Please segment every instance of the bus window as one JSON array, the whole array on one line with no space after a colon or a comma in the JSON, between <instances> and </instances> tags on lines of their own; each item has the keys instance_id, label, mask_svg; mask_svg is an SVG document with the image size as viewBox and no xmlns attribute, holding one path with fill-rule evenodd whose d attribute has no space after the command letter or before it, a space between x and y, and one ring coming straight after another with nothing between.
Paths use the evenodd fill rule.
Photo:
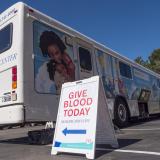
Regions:
<instances>
[{"instance_id":1,"label":"bus window","mask_svg":"<svg viewBox=\"0 0 160 160\"><path fill-rule=\"evenodd\" d=\"M160 87L160 80L158 78L157 80L157 85L159 89Z\"/></svg>"},{"instance_id":2,"label":"bus window","mask_svg":"<svg viewBox=\"0 0 160 160\"><path fill-rule=\"evenodd\" d=\"M128 65L122 62L119 62L119 67L121 76L131 79L132 79L131 67Z\"/></svg>"},{"instance_id":3,"label":"bus window","mask_svg":"<svg viewBox=\"0 0 160 160\"><path fill-rule=\"evenodd\" d=\"M79 47L79 53L80 63L80 67L85 70L91 71L92 69L91 56L89 50L85 49L86 48Z\"/></svg>"},{"instance_id":4,"label":"bus window","mask_svg":"<svg viewBox=\"0 0 160 160\"><path fill-rule=\"evenodd\" d=\"M0 53L1 53L7 50L11 47L12 41L12 24L10 24L0 30Z\"/></svg>"}]
</instances>

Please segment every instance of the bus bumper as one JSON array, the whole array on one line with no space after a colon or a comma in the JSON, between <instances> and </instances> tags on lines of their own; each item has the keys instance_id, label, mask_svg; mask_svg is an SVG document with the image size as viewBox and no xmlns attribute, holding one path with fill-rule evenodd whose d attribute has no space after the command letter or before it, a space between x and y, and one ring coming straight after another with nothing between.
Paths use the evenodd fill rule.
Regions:
<instances>
[{"instance_id":1,"label":"bus bumper","mask_svg":"<svg viewBox=\"0 0 160 160\"><path fill-rule=\"evenodd\" d=\"M8 106L0 107L0 125L6 124L10 124L23 123L24 121L24 109L23 105L10 105L12 106Z\"/></svg>"}]
</instances>

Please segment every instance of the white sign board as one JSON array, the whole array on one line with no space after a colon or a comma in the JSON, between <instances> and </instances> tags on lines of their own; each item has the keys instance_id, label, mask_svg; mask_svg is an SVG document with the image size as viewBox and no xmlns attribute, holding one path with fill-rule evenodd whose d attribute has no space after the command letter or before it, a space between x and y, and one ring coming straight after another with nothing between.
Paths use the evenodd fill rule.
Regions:
<instances>
[{"instance_id":1,"label":"white sign board","mask_svg":"<svg viewBox=\"0 0 160 160\"><path fill-rule=\"evenodd\" d=\"M64 152L77 153L86 154L87 158L94 159L95 155L95 148L96 142L101 144L110 144L114 147L118 146L117 140L116 140L112 123L107 106L106 100L105 98L104 91L100 82L101 82L98 76L96 76L91 78L80 81L68 83L63 84L61 92L60 102L59 103L59 107L55 132L52 149L52 154L57 154L57 152ZM101 101L103 103L98 103Z\"/></svg>"}]
</instances>

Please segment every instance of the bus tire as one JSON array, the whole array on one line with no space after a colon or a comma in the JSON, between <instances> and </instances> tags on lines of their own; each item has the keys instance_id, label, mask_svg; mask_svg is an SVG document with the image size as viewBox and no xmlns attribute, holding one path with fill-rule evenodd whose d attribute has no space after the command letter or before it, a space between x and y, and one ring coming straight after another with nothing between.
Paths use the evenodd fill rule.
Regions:
<instances>
[{"instance_id":1,"label":"bus tire","mask_svg":"<svg viewBox=\"0 0 160 160\"><path fill-rule=\"evenodd\" d=\"M129 114L128 110L127 105L123 99L119 98L118 98L115 103L114 112L114 123L119 127L124 127L128 125L129 115Z\"/></svg>"}]
</instances>

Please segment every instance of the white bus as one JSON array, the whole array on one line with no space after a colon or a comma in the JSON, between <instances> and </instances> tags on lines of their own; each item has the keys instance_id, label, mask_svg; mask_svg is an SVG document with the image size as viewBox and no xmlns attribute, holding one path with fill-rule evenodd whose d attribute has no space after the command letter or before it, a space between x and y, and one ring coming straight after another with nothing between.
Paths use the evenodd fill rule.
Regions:
<instances>
[{"instance_id":1,"label":"white bus","mask_svg":"<svg viewBox=\"0 0 160 160\"><path fill-rule=\"evenodd\" d=\"M90 77L96 75L100 75L102 78L111 115L117 125L122 126L126 125L130 118L135 117L147 117L152 114L156 114L160 112L160 76L157 74L139 65L108 48L98 43L84 35L50 17L47 16L23 3L19 2L0 14L0 124L15 124L27 122L54 121L56 120L57 111L61 86L63 82L78 80Z\"/></svg>"}]
</instances>

